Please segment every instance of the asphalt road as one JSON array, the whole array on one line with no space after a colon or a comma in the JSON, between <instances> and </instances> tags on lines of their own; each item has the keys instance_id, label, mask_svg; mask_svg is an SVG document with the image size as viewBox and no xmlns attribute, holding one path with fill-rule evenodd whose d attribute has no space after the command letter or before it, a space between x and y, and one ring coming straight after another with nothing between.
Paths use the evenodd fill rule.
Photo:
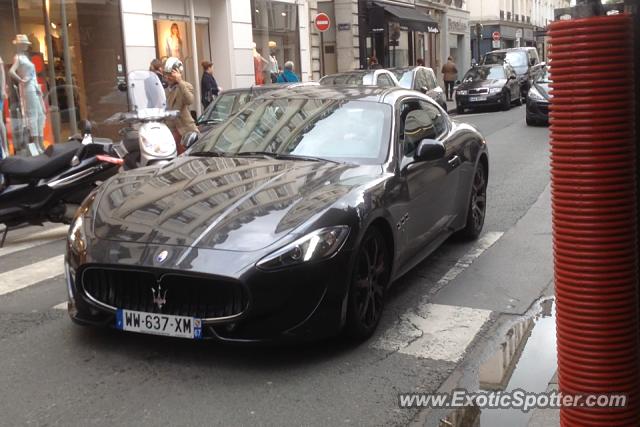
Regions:
<instances>
[{"instance_id":1,"label":"asphalt road","mask_svg":"<svg viewBox=\"0 0 640 427\"><path fill-rule=\"evenodd\" d=\"M414 409L401 409L398 404L398 392L431 392L446 385L454 373L484 352L501 318L523 315L548 287L550 271L550 237L548 199L548 129L526 127L523 106L508 111L458 116L458 120L472 123L484 133L490 149L490 173L485 234L474 243L449 242L398 282L388 297L386 311L377 334L367 342L356 346L339 338L314 344L269 347L196 342L83 328L71 324L62 305L66 295L60 260L64 245L65 230L59 226L35 227L10 232L7 244L0 251L0 425L328 425L378 425L437 424L436 415Z\"/></svg>"}]
</instances>

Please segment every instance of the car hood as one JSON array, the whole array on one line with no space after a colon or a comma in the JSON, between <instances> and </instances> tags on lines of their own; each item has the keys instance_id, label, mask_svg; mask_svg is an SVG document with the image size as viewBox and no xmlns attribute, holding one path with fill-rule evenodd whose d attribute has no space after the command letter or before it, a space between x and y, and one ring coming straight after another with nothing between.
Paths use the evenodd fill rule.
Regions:
<instances>
[{"instance_id":1,"label":"car hood","mask_svg":"<svg viewBox=\"0 0 640 427\"><path fill-rule=\"evenodd\" d=\"M464 82L459 85L457 89L462 89L466 90L471 89L485 88L498 87L503 87L507 81L504 79L493 79L491 80L485 80Z\"/></svg>"},{"instance_id":2,"label":"car hood","mask_svg":"<svg viewBox=\"0 0 640 427\"><path fill-rule=\"evenodd\" d=\"M93 234L101 239L140 243L187 246L201 248L243 251L252 251L264 248L283 237L300 225L321 213L356 186L360 185L381 174L381 166L361 166L323 162L274 160L249 158L226 158L182 157L167 165L134 170L117 175L102 186L94 204Z\"/></svg>"}]
</instances>

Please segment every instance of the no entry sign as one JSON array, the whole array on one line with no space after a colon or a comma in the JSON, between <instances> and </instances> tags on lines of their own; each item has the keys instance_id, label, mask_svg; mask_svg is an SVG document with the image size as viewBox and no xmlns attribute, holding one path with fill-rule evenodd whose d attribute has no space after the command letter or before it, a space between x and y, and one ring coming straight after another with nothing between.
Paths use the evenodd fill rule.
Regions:
<instances>
[{"instance_id":1,"label":"no entry sign","mask_svg":"<svg viewBox=\"0 0 640 427\"><path fill-rule=\"evenodd\" d=\"M316 15L314 19L314 23L315 27L318 31L323 32L327 31L330 27L330 19L328 15L324 13L320 13Z\"/></svg>"},{"instance_id":2,"label":"no entry sign","mask_svg":"<svg viewBox=\"0 0 640 427\"><path fill-rule=\"evenodd\" d=\"M501 37L501 36L500 32L496 31L495 30L492 34L492 39L495 41L499 41Z\"/></svg>"}]
</instances>

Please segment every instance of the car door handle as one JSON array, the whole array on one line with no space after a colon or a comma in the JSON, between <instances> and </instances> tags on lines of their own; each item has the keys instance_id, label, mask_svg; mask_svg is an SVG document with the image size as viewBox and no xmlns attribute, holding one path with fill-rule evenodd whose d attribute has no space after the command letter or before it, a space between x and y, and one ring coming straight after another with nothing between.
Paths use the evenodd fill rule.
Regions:
<instances>
[{"instance_id":1,"label":"car door handle","mask_svg":"<svg viewBox=\"0 0 640 427\"><path fill-rule=\"evenodd\" d=\"M457 155L455 155L448 160L448 164L453 168L457 167L458 166L462 163L460 157Z\"/></svg>"}]
</instances>

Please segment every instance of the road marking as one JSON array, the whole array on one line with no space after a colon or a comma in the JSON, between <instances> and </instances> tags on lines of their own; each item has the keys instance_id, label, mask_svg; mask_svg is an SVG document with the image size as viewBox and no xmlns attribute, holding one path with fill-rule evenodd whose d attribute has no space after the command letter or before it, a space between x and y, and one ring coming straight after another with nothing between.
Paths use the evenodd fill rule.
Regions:
<instances>
[{"instance_id":1,"label":"road marking","mask_svg":"<svg viewBox=\"0 0 640 427\"><path fill-rule=\"evenodd\" d=\"M480 255L489 248L503 236L504 232L487 232L478 239L473 246L463 257L459 259L453 267L440 279L429 293L434 294L440 290L472 264Z\"/></svg>"},{"instance_id":2,"label":"road marking","mask_svg":"<svg viewBox=\"0 0 640 427\"><path fill-rule=\"evenodd\" d=\"M438 281L415 309L408 310L379 338L371 344L372 348L389 351L395 351L416 357L453 362L457 362L461 359L469 345L491 315L492 311L467 307L433 304L429 303L430 296L434 295L466 269L485 251L501 238L504 232L487 232L478 239L469 251L456 262Z\"/></svg>"},{"instance_id":3,"label":"road marking","mask_svg":"<svg viewBox=\"0 0 640 427\"><path fill-rule=\"evenodd\" d=\"M5 272L0 274L0 296L12 292L28 287L45 280L64 274L64 255L59 255L26 266Z\"/></svg>"},{"instance_id":4,"label":"road marking","mask_svg":"<svg viewBox=\"0 0 640 427\"><path fill-rule=\"evenodd\" d=\"M52 307L52 309L57 310L67 310L67 305L68 305L67 301L66 301Z\"/></svg>"},{"instance_id":5,"label":"road marking","mask_svg":"<svg viewBox=\"0 0 640 427\"><path fill-rule=\"evenodd\" d=\"M68 226L65 225L30 234L20 238L15 241L7 241L2 249L0 247L0 257L41 245L66 237L68 230Z\"/></svg>"},{"instance_id":6,"label":"road marking","mask_svg":"<svg viewBox=\"0 0 640 427\"><path fill-rule=\"evenodd\" d=\"M417 312L408 312L401 316L401 320L391 328L381 337L373 343L372 347L381 350L393 351L420 358L452 362L460 361L466 350L486 322L490 319L491 311L487 310L436 304L427 304L420 307Z\"/></svg>"}]
</instances>

